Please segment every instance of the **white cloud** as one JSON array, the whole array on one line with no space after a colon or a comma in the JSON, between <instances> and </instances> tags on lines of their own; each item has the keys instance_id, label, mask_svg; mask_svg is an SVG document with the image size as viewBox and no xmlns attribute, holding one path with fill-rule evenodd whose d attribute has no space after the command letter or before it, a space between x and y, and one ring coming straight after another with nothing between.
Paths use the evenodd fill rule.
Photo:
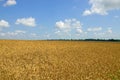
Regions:
<instances>
[{"instance_id":1,"label":"white cloud","mask_svg":"<svg viewBox=\"0 0 120 80\"><path fill-rule=\"evenodd\" d=\"M40 39L41 37L41 39L45 36L43 35L39 35L35 33L30 33L26 31L22 30L16 30L14 31L4 32L0 32L0 39L27 39L25 40L32 39Z\"/></svg>"},{"instance_id":2,"label":"white cloud","mask_svg":"<svg viewBox=\"0 0 120 80\"><path fill-rule=\"evenodd\" d=\"M30 33L30 37L32 37L36 38L40 37L38 34L34 33Z\"/></svg>"},{"instance_id":3,"label":"white cloud","mask_svg":"<svg viewBox=\"0 0 120 80\"><path fill-rule=\"evenodd\" d=\"M114 39L120 39L120 35L117 33L113 32L112 28L110 27L111 28L107 28L107 30L99 32L88 33L90 34L90 36L89 34L90 38L103 39L109 39L113 38Z\"/></svg>"},{"instance_id":4,"label":"white cloud","mask_svg":"<svg viewBox=\"0 0 120 80\"><path fill-rule=\"evenodd\" d=\"M0 36L5 36L5 33L0 33Z\"/></svg>"},{"instance_id":5,"label":"white cloud","mask_svg":"<svg viewBox=\"0 0 120 80\"><path fill-rule=\"evenodd\" d=\"M102 27L95 27L93 28L88 28L87 31L92 32L101 31L102 29Z\"/></svg>"},{"instance_id":6,"label":"white cloud","mask_svg":"<svg viewBox=\"0 0 120 80\"><path fill-rule=\"evenodd\" d=\"M16 36L17 35L25 34L26 32L27 31L17 30L14 32L7 32L6 35Z\"/></svg>"},{"instance_id":7,"label":"white cloud","mask_svg":"<svg viewBox=\"0 0 120 80\"><path fill-rule=\"evenodd\" d=\"M56 22L56 26L59 30L58 31L70 32L71 30L76 29L76 30L82 32L82 25L83 24L79 23L81 22L75 19L65 19L64 21L60 21ZM81 30L81 31L80 31L80 30Z\"/></svg>"},{"instance_id":8,"label":"white cloud","mask_svg":"<svg viewBox=\"0 0 120 80\"><path fill-rule=\"evenodd\" d=\"M56 29L55 34L58 34L56 36L59 38L63 38L72 39L70 38L75 37L75 34L84 34L83 30L82 29L82 25L80 21L76 19L65 19L64 21L60 21L56 22L55 27L56 25Z\"/></svg>"},{"instance_id":9,"label":"white cloud","mask_svg":"<svg viewBox=\"0 0 120 80\"><path fill-rule=\"evenodd\" d=\"M107 32L109 33L113 33L112 28L108 28Z\"/></svg>"},{"instance_id":10,"label":"white cloud","mask_svg":"<svg viewBox=\"0 0 120 80\"><path fill-rule=\"evenodd\" d=\"M27 35L26 31L20 30L16 30L12 32L11 31L7 32L0 32L0 39L29 39L28 36L30 35Z\"/></svg>"},{"instance_id":11,"label":"white cloud","mask_svg":"<svg viewBox=\"0 0 120 80\"><path fill-rule=\"evenodd\" d=\"M84 16L89 15L91 15L92 14L90 10L85 10L83 14Z\"/></svg>"},{"instance_id":12,"label":"white cloud","mask_svg":"<svg viewBox=\"0 0 120 80\"><path fill-rule=\"evenodd\" d=\"M49 35L48 33L43 36L47 39L51 38L50 37L50 33Z\"/></svg>"},{"instance_id":13,"label":"white cloud","mask_svg":"<svg viewBox=\"0 0 120 80\"><path fill-rule=\"evenodd\" d=\"M6 6L12 6L17 4L16 0L7 0L5 4L3 5Z\"/></svg>"},{"instance_id":14,"label":"white cloud","mask_svg":"<svg viewBox=\"0 0 120 80\"><path fill-rule=\"evenodd\" d=\"M22 34L20 33L25 34L26 32L27 31L18 30L16 30L15 33L19 33Z\"/></svg>"},{"instance_id":15,"label":"white cloud","mask_svg":"<svg viewBox=\"0 0 120 80\"><path fill-rule=\"evenodd\" d=\"M37 34L33 33L29 34L32 36L37 36Z\"/></svg>"},{"instance_id":16,"label":"white cloud","mask_svg":"<svg viewBox=\"0 0 120 80\"><path fill-rule=\"evenodd\" d=\"M83 33L82 29L77 29L78 34L79 33Z\"/></svg>"},{"instance_id":17,"label":"white cloud","mask_svg":"<svg viewBox=\"0 0 120 80\"><path fill-rule=\"evenodd\" d=\"M0 36L17 36L22 35L26 33L26 31L19 30L15 30L17 31L12 32L0 33Z\"/></svg>"},{"instance_id":18,"label":"white cloud","mask_svg":"<svg viewBox=\"0 0 120 80\"><path fill-rule=\"evenodd\" d=\"M70 26L69 25L65 25L67 24L62 21L58 21L60 22L56 22L56 27L60 29L70 28Z\"/></svg>"},{"instance_id":19,"label":"white cloud","mask_svg":"<svg viewBox=\"0 0 120 80\"><path fill-rule=\"evenodd\" d=\"M54 34L59 34L60 32L60 30L58 30L54 32L56 33Z\"/></svg>"},{"instance_id":20,"label":"white cloud","mask_svg":"<svg viewBox=\"0 0 120 80\"><path fill-rule=\"evenodd\" d=\"M10 26L8 22L4 20L0 20L0 28L7 27L9 27Z\"/></svg>"},{"instance_id":21,"label":"white cloud","mask_svg":"<svg viewBox=\"0 0 120 80\"><path fill-rule=\"evenodd\" d=\"M93 34L93 38L99 39L97 38L102 39L111 39L111 38L115 39L119 39L120 38L119 34L115 33L103 32L99 32L101 33L95 33Z\"/></svg>"},{"instance_id":22,"label":"white cloud","mask_svg":"<svg viewBox=\"0 0 120 80\"><path fill-rule=\"evenodd\" d=\"M85 10L83 14L84 16L94 14L107 15L108 13L108 11L115 10L116 10L120 9L120 0L89 0L89 3L93 5L92 6L89 10Z\"/></svg>"},{"instance_id":23,"label":"white cloud","mask_svg":"<svg viewBox=\"0 0 120 80\"><path fill-rule=\"evenodd\" d=\"M36 23L35 18L30 17L28 18L21 18L16 20L16 24L20 24L31 27L35 27L36 25Z\"/></svg>"}]
</instances>

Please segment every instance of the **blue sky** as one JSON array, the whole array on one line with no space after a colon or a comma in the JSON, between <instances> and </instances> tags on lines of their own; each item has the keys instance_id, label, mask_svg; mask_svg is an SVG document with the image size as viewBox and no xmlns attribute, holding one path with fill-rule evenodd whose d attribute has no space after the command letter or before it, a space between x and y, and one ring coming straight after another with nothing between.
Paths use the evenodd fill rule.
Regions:
<instances>
[{"instance_id":1,"label":"blue sky","mask_svg":"<svg viewBox=\"0 0 120 80\"><path fill-rule=\"evenodd\" d=\"M81 39L92 38L107 39L111 38L120 39L120 0L110 0L112 1L106 0L50 0L4 0L0 0L0 39L72 39Z\"/></svg>"}]
</instances>

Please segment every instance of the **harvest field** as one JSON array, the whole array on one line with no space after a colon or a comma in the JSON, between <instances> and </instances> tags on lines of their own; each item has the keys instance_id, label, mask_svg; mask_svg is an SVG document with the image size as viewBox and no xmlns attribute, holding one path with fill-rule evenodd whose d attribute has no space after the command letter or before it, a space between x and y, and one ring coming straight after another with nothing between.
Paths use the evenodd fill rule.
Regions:
<instances>
[{"instance_id":1,"label":"harvest field","mask_svg":"<svg viewBox=\"0 0 120 80\"><path fill-rule=\"evenodd\" d=\"M120 80L120 43L118 42L98 42L70 41L28 41L10 40L0 40L0 80Z\"/></svg>"}]
</instances>

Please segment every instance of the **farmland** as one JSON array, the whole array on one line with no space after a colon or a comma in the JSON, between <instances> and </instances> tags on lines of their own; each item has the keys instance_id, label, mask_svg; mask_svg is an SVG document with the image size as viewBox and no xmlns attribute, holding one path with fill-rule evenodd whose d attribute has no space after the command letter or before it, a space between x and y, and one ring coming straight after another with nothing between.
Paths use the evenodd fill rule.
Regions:
<instances>
[{"instance_id":1,"label":"farmland","mask_svg":"<svg viewBox=\"0 0 120 80\"><path fill-rule=\"evenodd\" d=\"M120 80L120 43L118 42L98 42L70 41L34 41L6 40L0 40L0 80Z\"/></svg>"}]
</instances>

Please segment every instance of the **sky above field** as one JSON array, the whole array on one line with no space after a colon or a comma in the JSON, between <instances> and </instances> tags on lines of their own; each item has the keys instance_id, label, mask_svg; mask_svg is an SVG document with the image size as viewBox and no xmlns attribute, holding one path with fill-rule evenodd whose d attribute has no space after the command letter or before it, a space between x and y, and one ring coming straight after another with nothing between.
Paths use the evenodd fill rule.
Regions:
<instances>
[{"instance_id":1,"label":"sky above field","mask_svg":"<svg viewBox=\"0 0 120 80\"><path fill-rule=\"evenodd\" d=\"M120 0L0 0L0 39L72 39L82 39L91 38L108 39L112 38L116 39L120 39Z\"/></svg>"}]
</instances>

